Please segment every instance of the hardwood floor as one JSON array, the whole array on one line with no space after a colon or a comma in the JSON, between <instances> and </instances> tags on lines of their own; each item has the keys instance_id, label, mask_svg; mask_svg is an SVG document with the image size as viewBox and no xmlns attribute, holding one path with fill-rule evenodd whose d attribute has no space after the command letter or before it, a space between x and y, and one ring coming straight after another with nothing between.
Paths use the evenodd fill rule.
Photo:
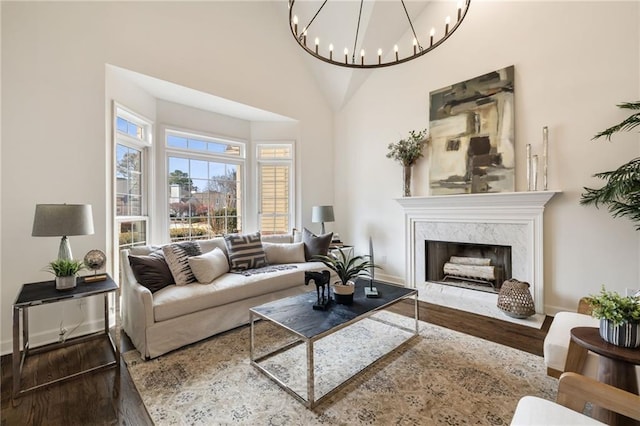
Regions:
<instances>
[{"instance_id":1,"label":"hardwood floor","mask_svg":"<svg viewBox=\"0 0 640 426\"><path fill-rule=\"evenodd\" d=\"M14 401L11 396L12 385L11 364L11 355L5 355L0 359L1 373L1 425L151 425L151 420L122 360L119 376L112 369L92 374L30 393ZM540 330L444 307L420 302L419 315L421 320L512 347L541 356L543 341L552 319L548 316ZM24 366L23 380L28 382L45 373L48 379L75 371L108 355L108 348L103 342L93 341L39 355L34 355ZM396 304L394 311L412 316L413 303ZM123 332L123 352L132 349L132 344Z\"/></svg>"}]
</instances>

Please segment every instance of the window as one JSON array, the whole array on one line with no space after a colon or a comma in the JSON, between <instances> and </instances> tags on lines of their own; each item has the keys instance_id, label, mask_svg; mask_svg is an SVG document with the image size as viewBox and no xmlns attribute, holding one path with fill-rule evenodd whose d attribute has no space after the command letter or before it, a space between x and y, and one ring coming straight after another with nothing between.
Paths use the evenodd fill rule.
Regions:
<instances>
[{"instance_id":1,"label":"window","mask_svg":"<svg viewBox=\"0 0 640 426\"><path fill-rule=\"evenodd\" d=\"M171 241L206 239L229 233L242 232L242 207L245 158L245 148L243 143L226 141L201 135L190 134L173 130L167 130L166 135L168 170L167 174L169 214L169 235Z\"/></svg>"},{"instance_id":2,"label":"window","mask_svg":"<svg viewBox=\"0 0 640 426\"><path fill-rule=\"evenodd\" d=\"M259 222L261 233L266 235L286 233L291 231L294 220L292 213L293 209L293 143L284 143L270 144L262 143L257 145L258 183Z\"/></svg>"},{"instance_id":3,"label":"window","mask_svg":"<svg viewBox=\"0 0 640 426\"><path fill-rule=\"evenodd\" d=\"M115 217L114 221L117 239L114 245L118 250L134 246L147 244L148 238L148 208L147 203L148 185L148 160L151 143L151 122L120 106L115 105L115 129L114 136L115 142L114 169Z\"/></svg>"}]
</instances>

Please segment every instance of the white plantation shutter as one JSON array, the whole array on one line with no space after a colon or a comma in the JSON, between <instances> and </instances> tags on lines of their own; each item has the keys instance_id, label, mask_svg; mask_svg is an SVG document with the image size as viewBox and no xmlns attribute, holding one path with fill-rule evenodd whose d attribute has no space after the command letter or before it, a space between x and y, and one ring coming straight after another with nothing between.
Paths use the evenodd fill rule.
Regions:
<instances>
[{"instance_id":1,"label":"white plantation shutter","mask_svg":"<svg viewBox=\"0 0 640 426\"><path fill-rule=\"evenodd\" d=\"M258 171L260 222L260 230L264 235L286 233L291 232L293 220L292 210L293 202L293 179L292 144L259 144L258 149Z\"/></svg>"}]
</instances>

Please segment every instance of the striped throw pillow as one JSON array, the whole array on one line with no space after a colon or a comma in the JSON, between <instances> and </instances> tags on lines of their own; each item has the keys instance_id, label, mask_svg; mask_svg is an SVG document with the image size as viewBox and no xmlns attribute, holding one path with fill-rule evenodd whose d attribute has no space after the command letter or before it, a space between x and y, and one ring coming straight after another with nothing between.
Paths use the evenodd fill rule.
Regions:
<instances>
[{"instance_id":1,"label":"striped throw pillow","mask_svg":"<svg viewBox=\"0 0 640 426\"><path fill-rule=\"evenodd\" d=\"M196 282L198 282L190 267L188 260L189 256L196 256L202 254L200 247L197 243L189 241L187 242L175 243L166 245L162 248L164 256L175 281L176 285L184 285Z\"/></svg>"},{"instance_id":2,"label":"striped throw pillow","mask_svg":"<svg viewBox=\"0 0 640 426\"><path fill-rule=\"evenodd\" d=\"M233 234L225 235L224 237L229 259L231 272L263 267L267 265L266 256L262 245L260 232L256 232L251 234Z\"/></svg>"}]
</instances>

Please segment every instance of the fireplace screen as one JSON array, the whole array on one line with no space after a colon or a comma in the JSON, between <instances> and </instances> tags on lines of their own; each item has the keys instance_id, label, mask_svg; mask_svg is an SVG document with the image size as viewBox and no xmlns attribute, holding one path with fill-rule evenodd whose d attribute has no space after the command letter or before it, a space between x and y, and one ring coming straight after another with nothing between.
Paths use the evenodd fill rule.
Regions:
<instances>
[{"instance_id":1,"label":"fireplace screen","mask_svg":"<svg viewBox=\"0 0 640 426\"><path fill-rule=\"evenodd\" d=\"M426 281L433 282L484 291L497 292L504 281L512 278L511 247L507 246L439 241L425 241L426 265Z\"/></svg>"}]
</instances>

